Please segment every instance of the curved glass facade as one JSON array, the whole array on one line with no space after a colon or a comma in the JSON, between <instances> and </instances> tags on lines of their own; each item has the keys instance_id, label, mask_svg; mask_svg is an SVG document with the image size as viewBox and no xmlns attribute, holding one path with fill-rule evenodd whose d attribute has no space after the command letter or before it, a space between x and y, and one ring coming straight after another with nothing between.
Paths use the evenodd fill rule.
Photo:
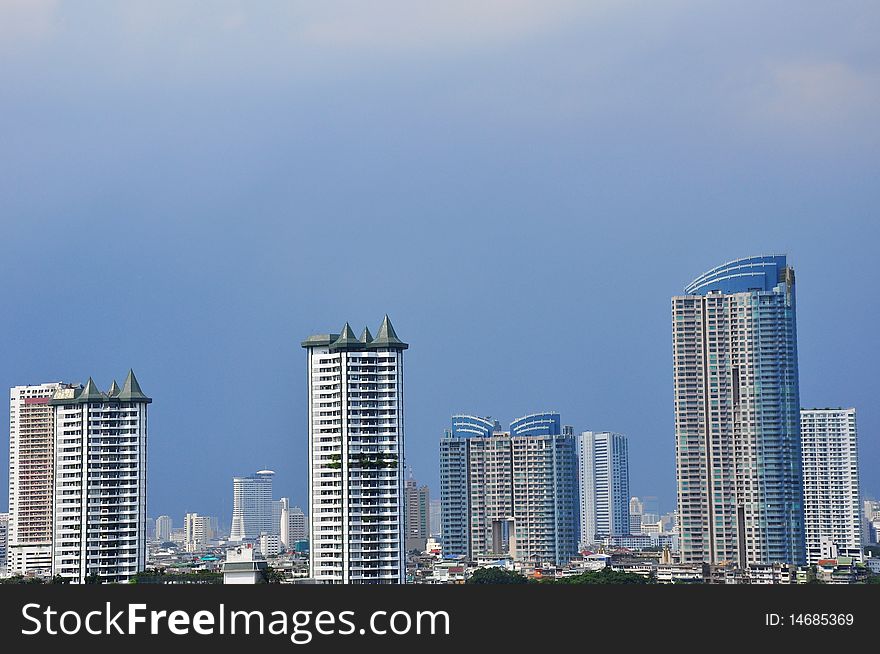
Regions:
<instances>
[{"instance_id":1,"label":"curved glass facade","mask_svg":"<svg viewBox=\"0 0 880 654\"><path fill-rule=\"evenodd\" d=\"M561 421L560 414L555 412L544 412L527 415L511 422L510 427L510 433L513 435L527 435L531 436L554 435L561 435Z\"/></svg>"},{"instance_id":2,"label":"curved glass facade","mask_svg":"<svg viewBox=\"0 0 880 654\"><path fill-rule=\"evenodd\" d=\"M725 263L702 274L684 288L687 295L704 295L713 291L724 293L748 292L753 290L770 291L784 280L787 267L786 255L763 255L739 259Z\"/></svg>"}]
</instances>

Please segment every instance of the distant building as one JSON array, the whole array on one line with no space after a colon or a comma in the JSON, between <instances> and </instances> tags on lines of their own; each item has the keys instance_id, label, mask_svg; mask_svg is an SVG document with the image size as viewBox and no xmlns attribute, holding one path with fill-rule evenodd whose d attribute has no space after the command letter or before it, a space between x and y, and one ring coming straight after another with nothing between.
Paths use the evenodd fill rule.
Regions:
<instances>
[{"instance_id":1,"label":"distant building","mask_svg":"<svg viewBox=\"0 0 880 654\"><path fill-rule=\"evenodd\" d=\"M442 517L441 502L440 498L431 498L429 505L429 531L431 536L436 537L440 537L442 534Z\"/></svg>"},{"instance_id":2,"label":"distant building","mask_svg":"<svg viewBox=\"0 0 880 654\"><path fill-rule=\"evenodd\" d=\"M824 558L846 557L861 561L862 557L858 448L855 409L801 409L801 432L804 485L804 516L807 562L812 565ZM823 541L833 545L835 554L823 553Z\"/></svg>"},{"instance_id":3,"label":"distant building","mask_svg":"<svg viewBox=\"0 0 880 654\"><path fill-rule=\"evenodd\" d=\"M233 477L233 514L230 541L237 542L257 539L262 532L271 533L278 533L280 529L280 518L277 524L273 519L273 478L275 473L270 470L261 470L253 475Z\"/></svg>"},{"instance_id":4,"label":"distant building","mask_svg":"<svg viewBox=\"0 0 880 654\"><path fill-rule=\"evenodd\" d=\"M167 515L162 515L157 518L155 524L156 541L161 543L170 541L171 537L171 532L173 528L173 521L171 517Z\"/></svg>"},{"instance_id":5,"label":"distant building","mask_svg":"<svg viewBox=\"0 0 880 654\"><path fill-rule=\"evenodd\" d=\"M577 441L579 474L580 516L580 547L586 547L610 536L628 536L631 532L629 508L631 503L629 488L627 438L621 434L609 432L588 432L579 435Z\"/></svg>"},{"instance_id":6,"label":"distant building","mask_svg":"<svg viewBox=\"0 0 880 654\"><path fill-rule=\"evenodd\" d=\"M270 534L263 532L260 536L258 541L260 554L265 557L271 557L278 556L281 551L281 542L280 537L276 534Z\"/></svg>"},{"instance_id":7,"label":"distant building","mask_svg":"<svg viewBox=\"0 0 880 654\"><path fill-rule=\"evenodd\" d=\"M212 518L207 516L201 516L196 513L187 513L185 517L185 536L184 543L185 547L188 552L196 552L202 549L214 538L214 534L212 526Z\"/></svg>"},{"instance_id":8,"label":"distant building","mask_svg":"<svg viewBox=\"0 0 880 654\"><path fill-rule=\"evenodd\" d=\"M406 514L406 533L405 548L407 552L415 550L424 551L430 533L429 528L430 494L427 486L418 486L410 470L410 477L404 481L404 494Z\"/></svg>"}]
</instances>

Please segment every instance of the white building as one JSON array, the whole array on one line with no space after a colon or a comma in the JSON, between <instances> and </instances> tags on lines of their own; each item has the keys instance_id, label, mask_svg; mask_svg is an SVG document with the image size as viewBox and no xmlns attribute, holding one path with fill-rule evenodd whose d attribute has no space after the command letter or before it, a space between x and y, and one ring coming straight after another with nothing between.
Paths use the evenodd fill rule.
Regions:
<instances>
[{"instance_id":1,"label":"white building","mask_svg":"<svg viewBox=\"0 0 880 654\"><path fill-rule=\"evenodd\" d=\"M10 391L9 492L8 556L8 574L29 574L49 575L52 567L52 533L55 427L53 408L49 403L55 392L62 388L74 388L69 384L47 383L39 385L13 387Z\"/></svg>"},{"instance_id":2,"label":"white building","mask_svg":"<svg viewBox=\"0 0 880 654\"><path fill-rule=\"evenodd\" d=\"M278 556L281 551L281 542L280 537L276 534L271 534L264 532L259 537L258 541L260 554L265 557L271 557Z\"/></svg>"},{"instance_id":3,"label":"white building","mask_svg":"<svg viewBox=\"0 0 880 654\"><path fill-rule=\"evenodd\" d=\"M207 516L201 516L196 513L186 513L184 521L185 536L184 543L187 552L196 552L202 549L214 538L214 534L212 526L212 518Z\"/></svg>"},{"instance_id":4,"label":"white building","mask_svg":"<svg viewBox=\"0 0 880 654\"><path fill-rule=\"evenodd\" d=\"M862 560L861 523L856 416L855 408L843 409L801 409L801 432L804 484L804 507L807 562L812 565L822 558L849 557Z\"/></svg>"},{"instance_id":5,"label":"white building","mask_svg":"<svg viewBox=\"0 0 880 654\"><path fill-rule=\"evenodd\" d=\"M155 526L156 541L161 543L170 541L173 527L173 521L171 517L163 514L156 519L156 528Z\"/></svg>"},{"instance_id":6,"label":"white building","mask_svg":"<svg viewBox=\"0 0 880 654\"><path fill-rule=\"evenodd\" d=\"M7 555L8 533L8 513L0 513L0 577L5 576L7 567Z\"/></svg>"},{"instance_id":7,"label":"white building","mask_svg":"<svg viewBox=\"0 0 880 654\"><path fill-rule=\"evenodd\" d=\"M627 438L621 434L609 432L595 432L587 431L579 435L577 441L579 476L579 490L581 511L580 546L584 547L597 543L610 536L627 536L631 531L629 508L631 503L629 490Z\"/></svg>"},{"instance_id":8,"label":"white building","mask_svg":"<svg viewBox=\"0 0 880 654\"><path fill-rule=\"evenodd\" d=\"M280 533L280 520L277 524L273 518L273 478L275 473L270 470L262 470L252 475L233 478L233 514L230 541L236 542L258 539L261 532L272 533Z\"/></svg>"},{"instance_id":9,"label":"white building","mask_svg":"<svg viewBox=\"0 0 880 654\"><path fill-rule=\"evenodd\" d=\"M121 391L114 381L107 393L101 392L91 378L83 389L65 388L58 390L50 401L55 413L55 463L53 538L53 574L68 578L78 584L96 575L104 582L126 582L145 566L147 407L152 401L141 390L133 373L129 371Z\"/></svg>"},{"instance_id":10,"label":"white building","mask_svg":"<svg viewBox=\"0 0 880 654\"><path fill-rule=\"evenodd\" d=\"M387 584L403 583L405 578L403 485L404 433L403 354L409 345L398 339L387 314L374 339L366 327L360 338L356 337L347 322L339 334L312 335L301 344L308 352L309 520L311 574L317 583Z\"/></svg>"},{"instance_id":11,"label":"white building","mask_svg":"<svg viewBox=\"0 0 880 654\"><path fill-rule=\"evenodd\" d=\"M281 498L282 508L280 522L280 539L282 546L291 549L297 541L307 539L306 517L301 508L297 506L290 506L289 498Z\"/></svg>"},{"instance_id":12,"label":"white building","mask_svg":"<svg viewBox=\"0 0 880 654\"><path fill-rule=\"evenodd\" d=\"M261 583L266 583L266 572L268 565L266 561L260 559L252 544L245 544L236 548L227 550L226 558L222 567L224 584L243 585L249 585Z\"/></svg>"}]
</instances>

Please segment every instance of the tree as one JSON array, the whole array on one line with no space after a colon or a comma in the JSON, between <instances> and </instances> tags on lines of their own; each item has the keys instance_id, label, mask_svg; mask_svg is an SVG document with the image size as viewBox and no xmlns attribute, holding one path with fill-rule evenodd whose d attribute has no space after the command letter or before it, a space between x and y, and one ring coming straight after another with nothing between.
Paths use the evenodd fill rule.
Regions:
<instances>
[{"instance_id":1,"label":"tree","mask_svg":"<svg viewBox=\"0 0 880 654\"><path fill-rule=\"evenodd\" d=\"M493 567L491 568L478 568L465 583L470 584L523 584L530 583L528 579L518 573L500 568Z\"/></svg>"},{"instance_id":2,"label":"tree","mask_svg":"<svg viewBox=\"0 0 880 654\"><path fill-rule=\"evenodd\" d=\"M611 584L615 585L626 584L632 584L643 585L656 583L656 579L649 578L638 574L615 571L611 567L607 567L600 571L587 572L571 577L566 577L556 580L556 583L565 584Z\"/></svg>"},{"instance_id":3,"label":"tree","mask_svg":"<svg viewBox=\"0 0 880 654\"><path fill-rule=\"evenodd\" d=\"M283 583L286 578L286 576L283 570L280 570L271 566L267 566L264 573L267 583L272 584L279 584Z\"/></svg>"}]
</instances>

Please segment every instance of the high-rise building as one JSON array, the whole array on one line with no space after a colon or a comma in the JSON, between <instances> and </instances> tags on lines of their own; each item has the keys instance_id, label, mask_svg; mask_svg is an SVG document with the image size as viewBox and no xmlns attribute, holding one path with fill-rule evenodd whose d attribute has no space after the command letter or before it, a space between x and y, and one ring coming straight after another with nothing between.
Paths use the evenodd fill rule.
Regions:
<instances>
[{"instance_id":1,"label":"high-rise building","mask_svg":"<svg viewBox=\"0 0 880 654\"><path fill-rule=\"evenodd\" d=\"M55 392L62 388L74 388L71 384L47 383L39 385L13 387L10 391L9 492L8 556L7 566L9 574L28 574L49 575L52 567L52 531L55 437L55 425L53 408L49 403Z\"/></svg>"},{"instance_id":2,"label":"high-rise building","mask_svg":"<svg viewBox=\"0 0 880 654\"><path fill-rule=\"evenodd\" d=\"M283 505L282 506L280 542L285 547L289 549L293 549L297 541L305 540L307 538L306 517L300 507L290 505L289 498L282 498Z\"/></svg>"},{"instance_id":3,"label":"high-rise building","mask_svg":"<svg viewBox=\"0 0 880 654\"><path fill-rule=\"evenodd\" d=\"M9 514L5 512L0 514L0 577L5 575L7 568L7 563L8 527L8 520Z\"/></svg>"},{"instance_id":4,"label":"high-rise building","mask_svg":"<svg viewBox=\"0 0 880 654\"><path fill-rule=\"evenodd\" d=\"M461 555L472 561L481 555L504 554L521 561L567 563L576 552L578 503L576 489L577 468L574 436L570 427L561 427L558 413L542 413L529 415L514 421L507 432L501 431L497 421L473 416L454 416L452 428L441 441L441 505L444 555Z\"/></svg>"},{"instance_id":5,"label":"high-rise building","mask_svg":"<svg viewBox=\"0 0 880 654\"><path fill-rule=\"evenodd\" d=\"M577 441L579 474L580 524L580 546L584 547L598 543L607 537L624 536L631 534L628 464L628 449L626 436L610 432L588 432L579 435Z\"/></svg>"},{"instance_id":6,"label":"high-rise building","mask_svg":"<svg viewBox=\"0 0 880 654\"><path fill-rule=\"evenodd\" d=\"M801 414L801 433L804 486L804 516L807 564L815 565L820 558L850 557L862 560L860 499L856 413L854 408L844 409L802 409ZM823 543L831 543L836 553L834 557L823 557Z\"/></svg>"},{"instance_id":7,"label":"high-rise building","mask_svg":"<svg viewBox=\"0 0 880 654\"><path fill-rule=\"evenodd\" d=\"M212 525L212 518L208 516L202 516L196 513L186 513L184 521L185 537L184 544L187 552L196 552L202 549L215 537Z\"/></svg>"},{"instance_id":8,"label":"high-rise building","mask_svg":"<svg viewBox=\"0 0 880 654\"><path fill-rule=\"evenodd\" d=\"M876 522L880 523L880 501L869 499L863 499L863 542L866 544L877 544L880 539L880 535L874 526Z\"/></svg>"},{"instance_id":9,"label":"high-rise building","mask_svg":"<svg viewBox=\"0 0 880 654\"><path fill-rule=\"evenodd\" d=\"M630 499L629 506L629 533L633 535L637 535L642 533L642 516L644 512L644 505L640 498L634 496ZM582 524L583 522L583 510L584 502L582 498L581 500Z\"/></svg>"},{"instance_id":10,"label":"high-rise building","mask_svg":"<svg viewBox=\"0 0 880 654\"><path fill-rule=\"evenodd\" d=\"M406 516L406 527L405 548L407 552L415 550L424 551L429 535L429 512L430 494L427 486L420 487L410 471L409 476L405 481L404 492Z\"/></svg>"},{"instance_id":11,"label":"high-rise building","mask_svg":"<svg viewBox=\"0 0 880 654\"><path fill-rule=\"evenodd\" d=\"M172 529L173 529L173 521L171 517L167 515L162 515L157 518L155 524L155 537L157 542L161 543L170 541Z\"/></svg>"},{"instance_id":12,"label":"high-rise building","mask_svg":"<svg viewBox=\"0 0 880 654\"><path fill-rule=\"evenodd\" d=\"M53 535L53 574L81 584L92 578L105 582L126 582L146 566L147 407L153 401L143 393L133 373L129 371L121 390L114 381L107 393L99 390L92 379L81 389L63 388L56 391L49 404L54 408L55 430L55 469Z\"/></svg>"},{"instance_id":13,"label":"high-rise building","mask_svg":"<svg viewBox=\"0 0 880 654\"><path fill-rule=\"evenodd\" d=\"M403 358L408 345L398 338L387 314L375 338L366 327L358 339L346 322L340 334L314 334L301 343L307 351L308 395L310 560L312 577L319 583L385 584L405 582L404 536L405 526L403 491L404 427Z\"/></svg>"},{"instance_id":14,"label":"high-rise building","mask_svg":"<svg viewBox=\"0 0 880 654\"><path fill-rule=\"evenodd\" d=\"M675 433L681 561L687 563L728 561L738 565L805 562L795 298L795 276L784 255L739 259L709 270L686 287L685 295L672 297Z\"/></svg>"},{"instance_id":15,"label":"high-rise building","mask_svg":"<svg viewBox=\"0 0 880 654\"><path fill-rule=\"evenodd\" d=\"M277 522L274 518L273 485L274 471L268 470L262 470L248 476L233 477L233 514L230 541L239 542L248 540L253 541L259 538L261 533L277 534L280 530L280 516Z\"/></svg>"},{"instance_id":16,"label":"high-rise building","mask_svg":"<svg viewBox=\"0 0 880 654\"><path fill-rule=\"evenodd\" d=\"M441 500L438 498L431 498L429 504L429 536L434 537L439 537L442 533L442 519Z\"/></svg>"}]
</instances>

